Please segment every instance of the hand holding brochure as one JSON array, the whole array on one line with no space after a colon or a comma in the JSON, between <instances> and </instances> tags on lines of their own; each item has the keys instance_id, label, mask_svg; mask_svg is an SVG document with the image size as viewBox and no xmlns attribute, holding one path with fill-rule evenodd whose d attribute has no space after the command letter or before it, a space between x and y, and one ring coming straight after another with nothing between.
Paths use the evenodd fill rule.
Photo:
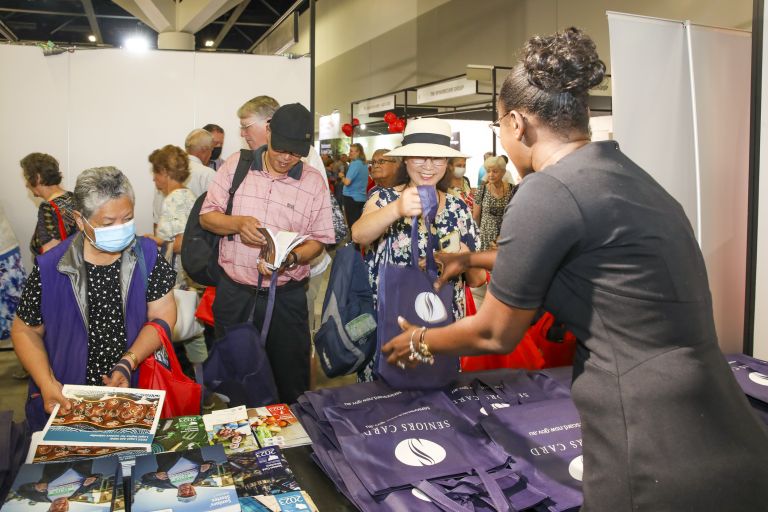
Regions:
<instances>
[{"instance_id":1,"label":"hand holding brochure","mask_svg":"<svg viewBox=\"0 0 768 512\"><path fill-rule=\"evenodd\" d=\"M301 235L297 233L288 231L281 231L276 233L266 227L259 228L259 230L266 240L266 245L262 248L261 257L271 270L276 270L281 267L287 256L293 249L307 239L309 235Z\"/></svg>"}]
</instances>

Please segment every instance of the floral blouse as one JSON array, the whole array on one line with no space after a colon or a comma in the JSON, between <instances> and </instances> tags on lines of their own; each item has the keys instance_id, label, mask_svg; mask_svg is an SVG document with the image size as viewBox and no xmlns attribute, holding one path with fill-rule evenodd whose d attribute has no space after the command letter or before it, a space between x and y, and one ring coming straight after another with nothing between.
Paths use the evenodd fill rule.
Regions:
<instances>
[{"instance_id":1,"label":"floral blouse","mask_svg":"<svg viewBox=\"0 0 768 512\"><path fill-rule=\"evenodd\" d=\"M455 196L447 194L444 209L437 214L433 228L439 242L438 250L448 252L459 252L460 243L464 243L471 251L477 251L479 244L478 229L466 204ZM374 307L377 303L378 275L379 265L389 245L391 251L389 258L390 263L406 266L411 264L411 219L401 219L390 226L384 235L370 246L365 255L365 260L368 266L370 283L373 291ZM464 280L460 278L454 282L453 312L456 319L464 318L465 314ZM375 202L376 206L380 208L398 199L400 194L392 188L379 189ZM426 257L427 234L422 223L419 233L419 259Z\"/></svg>"},{"instance_id":2,"label":"floral blouse","mask_svg":"<svg viewBox=\"0 0 768 512\"><path fill-rule=\"evenodd\" d=\"M178 234L183 234L186 226L187 220L197 198L192 191L186 188L180 188L173 191L164 198L162 205L161 213L157 223L156 236L166 241L173 243L173 241ZM184 286L186 283L186 277L181 264L181 257L177 255L174 269L177 273L177 286Z\"/></svg>"}]
</instances>

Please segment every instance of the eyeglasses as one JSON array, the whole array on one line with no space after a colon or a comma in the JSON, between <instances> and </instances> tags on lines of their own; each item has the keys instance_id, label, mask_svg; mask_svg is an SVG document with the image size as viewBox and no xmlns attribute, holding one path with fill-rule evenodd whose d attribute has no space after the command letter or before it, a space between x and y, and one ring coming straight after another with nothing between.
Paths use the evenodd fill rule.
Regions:
<instances>
[{"instance_id":1,"label":"eyeglasses","mask_svg":"<svg viewBox=\"0 0 768 512\"><path fill-rule=\"evenodd\" d=\"M493 132L496 137L500 138L500 129L501 121L508 115L512 113L512 111L510 111L500 117L494 122L489 124L489 127Z\"/></svg>"},{"instance_id":2,"label":"eyeglasses","mask_svg":"<svg viewBox=\"0 0 768 512\"><path fill-rule=\"evenodd\" d=\"M371 164L374 166L379 165L383 165L386 163L397 163L397 161L393 159L378 159L374 160L371 160Z\"/></svg>"},{"instance_id":3,"label":"eyeglasses","mask_svg":"<svg viewBox=\"0 0 768 512\"><path fill-rule=\"evenodd\" d=\"M428 160L435 167L445 167L449 159L445 157L431 157L429 158L409 158L408 160L413 164L419 166L425 166Z\"/></svg>"},{"instance_id":4,"label":"eyeglasses","mask_svg":"<svg viewBox=\"0 0 768 512\"><path fill-rule=\"evenodd\" d=\"M267 121L263 121L257 118L251 122L246 125L240 125L240 130L243 131L257 123L261 122L265 124L265 125L270 123L271 119L272 118L265 120Z\"/></svg>"}]
</instances>

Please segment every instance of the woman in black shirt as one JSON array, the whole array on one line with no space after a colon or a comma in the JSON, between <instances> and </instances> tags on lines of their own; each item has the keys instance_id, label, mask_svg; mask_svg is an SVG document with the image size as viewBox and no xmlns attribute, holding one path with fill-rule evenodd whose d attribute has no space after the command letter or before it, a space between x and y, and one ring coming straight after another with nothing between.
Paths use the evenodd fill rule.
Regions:
<instances>
[{"instance_id":1,"label":"woman in black shirt","mask_svg":"<svg viewBox=\"0 0 768 512\"><path fill-rule=\"evenodd\" d=\"M768 505L768 434L751 410L718 347L705 264L694 234L681 206L654 179L624 155L614 141L589 143L587 91L602 81L605 69L590 38L574 28L553 36L530 39L523 58L506 79L500 92L499 119L493 124L517 170L536 171L523 179L505 214L497 251L440 257L445 265L442 281L468 267L494 268L489 290L478 314L443 328L429 329L423 334L425 352L455 354L506 353L512 350L528 328L537 308L543 307L568 325L579 340L573 374L572 396L582 420L584 511L689 511L764 510ZM414 326L403 323L404 333L382 348L391 363L417 364L409 359Z\"/></svg>"}]
</instances>

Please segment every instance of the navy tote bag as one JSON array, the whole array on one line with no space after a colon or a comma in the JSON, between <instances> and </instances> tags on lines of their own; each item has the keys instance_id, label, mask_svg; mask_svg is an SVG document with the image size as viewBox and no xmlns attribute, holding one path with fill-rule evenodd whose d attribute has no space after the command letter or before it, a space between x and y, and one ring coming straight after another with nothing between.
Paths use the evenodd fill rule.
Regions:
<instances>
[{"instance_id":1,"label":"navy tote bag","mask_svg":"<svg viewBox=\"0 0 768 512\"><path fill-rule=\"evenodd\" d=\"M265 347L275 301L276 285L277 279L275 275L271 280L266 311L261 331L254 326L253 321L255 303L247 322L229 327L223 337L215 342L204 365L204 379L206 387L210 390L228 397L230 406L244 405L248 407L256 407L278 403L278 394L272 371ZM259 288L263 281L259 276Z\"/></svg>"},{"instance_id":2,"label":"navy tote bag","mask_svg":"<svg viewBox=\"0 0 768 512\"><path fill-rule=\"evenodd\" d=\"M419 217L412 218L411 239L411 264L407 266L395 265L385 261L381 264L379 272L378 303L377 360L376 369L377 376L395 389L433 389L446 386L458 377L459 359L454 356L435 355L435 365L420 365L414 369L408 368L403 369L389 364L381 354L381 347L402 331L397 321L399 315L416 326L438 327L450 324L454 321L452 305L453 299L453 286L444 286L436 293L432 285L437 278L437 266L434 259L435 237L431 229L437 210L437 195L434 187L418 186L422 206L424 223L427 231L426 260L426 272L419 269Z\"/></svg>"}]
</instances>

